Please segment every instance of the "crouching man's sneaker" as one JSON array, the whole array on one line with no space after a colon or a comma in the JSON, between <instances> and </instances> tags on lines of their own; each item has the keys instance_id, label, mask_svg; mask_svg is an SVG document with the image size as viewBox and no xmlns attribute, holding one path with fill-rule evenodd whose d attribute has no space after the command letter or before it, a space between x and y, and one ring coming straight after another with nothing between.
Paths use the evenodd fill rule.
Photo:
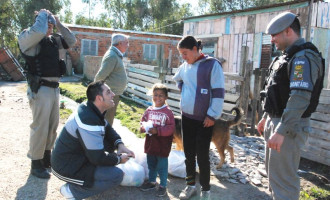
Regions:
<instances>
[{"instance_id":1,"label":"crouching man's sneaker","mask_svg":"<svg viewBox=\"0 0 330 200\"><path fill-rule=\"evenodd\" d=\"M71 191L68 184L69 183L64 184L62 187L61 185L60 192L62 195L63 196L68 200L75 200L75 199L72 193L71 192Z\"/></svg>"},{"instance_id":2,"label":"crouching man's sneaker","mask_svg":"<svg viewBox=\"0 0 330 200\"><path fill-rule=\"evenodd\" d=\"M200 200L210 200L210 191L201 191Z\"/></svg>"},{"instance_id":3,"label":"crouching man's sneaker","mask_svg":"<svg viewBox=\"0 0 330 200\"><path fill-rule=\"evenodd\" d=\"M186 188L180 193L179 198L179 199L184 200L190 199L193 196L197 194L197 190L196 190L195 186L186 186Z\"/></svg>"}]
</instances>

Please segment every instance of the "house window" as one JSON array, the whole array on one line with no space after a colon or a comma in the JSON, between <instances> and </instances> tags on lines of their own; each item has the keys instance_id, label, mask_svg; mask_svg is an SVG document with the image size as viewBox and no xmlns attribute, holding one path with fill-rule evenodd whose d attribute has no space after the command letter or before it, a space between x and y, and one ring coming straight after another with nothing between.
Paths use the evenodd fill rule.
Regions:
<instances>
[{"instance_id":1,"label":"house window","mask_svg":"<svg viewBox=\"0 0 330 200\"><path fill-rule=\"evenodd\" d=\"M153 44L144 44L143 47L143 55L144 59L149 60L155 60L157 56L156 57L157 53L157 45Z\"/></svg>"},{"instance_id":2,"label":"house window","mask_svg":"<svg viewBox=\"0 0 330 200\"><path fill-rule=\"evenodd\" d=\"M81 44L82 45L81 50L81 55L90 55L97 56L98 54L98 40L92 40L86 39L82 39Z\"/></svg>"}]
</instances>

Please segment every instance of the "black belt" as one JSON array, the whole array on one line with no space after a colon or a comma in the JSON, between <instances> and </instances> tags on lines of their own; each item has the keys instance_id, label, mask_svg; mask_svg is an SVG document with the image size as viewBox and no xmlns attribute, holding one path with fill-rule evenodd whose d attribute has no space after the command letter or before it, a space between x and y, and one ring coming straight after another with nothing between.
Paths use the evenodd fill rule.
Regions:
<instances>
[{"instance_id":1,"label":"black belt","mask_svg":"<svg viewBox=\"0 0 330 200\"><path fill-rule=\"evenodd\" d=\"M53 88L58 88L59 86L59 82L53 82L45 80L41 80L40 83L40 85Z\"/></svg>"}]
</instances>

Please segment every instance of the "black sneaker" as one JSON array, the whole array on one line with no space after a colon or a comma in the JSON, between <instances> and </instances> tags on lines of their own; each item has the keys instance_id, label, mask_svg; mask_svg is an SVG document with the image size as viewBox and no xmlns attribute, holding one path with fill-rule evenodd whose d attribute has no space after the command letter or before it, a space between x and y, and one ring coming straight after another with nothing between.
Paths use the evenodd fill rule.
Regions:
<instances>
[{"instance_id":1,"label":"black sneaker","mask_svg":"<svg viewBox=\"0 0 330 200\"><path fill-rule=\"evenodd\" d=\"M167 190L166 187L162 187L160 185L157 191L157 196L160 197L165 196L167 194Z\"/></svg>"},{"instance_id":2,"label":"black sneaker","mask_svg":"<svg viewBox=\"0 0 330 200\"><path fill-rule=\"evenodd\" d=\"M143 184L140 188L140 190L144 191L148 191L156 188L156 184L154 183L148 182L147 182L143 183Z\"/></svg>"}]
</instances>

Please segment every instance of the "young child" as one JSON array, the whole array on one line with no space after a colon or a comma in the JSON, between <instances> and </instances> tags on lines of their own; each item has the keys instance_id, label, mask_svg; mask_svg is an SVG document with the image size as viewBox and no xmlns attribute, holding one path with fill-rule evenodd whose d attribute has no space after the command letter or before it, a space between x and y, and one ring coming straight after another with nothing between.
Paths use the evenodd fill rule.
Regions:
<instances>
[{"instance_id":1,"label":"young child","mask_svg":"<svg viewBox=\"0 0 330 200\"><path fill-rule=\"evenodd\" d=\"M152 90L152 94L153 106L148 107L143 116L141 120L141 126L140 131L146 133L146 136L144 150L147 155L147 161L149 172L149 180L142 185L140 189L143 191L151 190L156 188L156 178L158 173L160 180L160 185L157 192L157 196L165 196L167 193L166 185L167 187L168 167L168 158L171 148L173 136L173 133L175 126L174 116L172 112L168 107L165 102L168 97L168 90L165 85L158 83L153 85Z\"/></svg>"}]
</instances>

